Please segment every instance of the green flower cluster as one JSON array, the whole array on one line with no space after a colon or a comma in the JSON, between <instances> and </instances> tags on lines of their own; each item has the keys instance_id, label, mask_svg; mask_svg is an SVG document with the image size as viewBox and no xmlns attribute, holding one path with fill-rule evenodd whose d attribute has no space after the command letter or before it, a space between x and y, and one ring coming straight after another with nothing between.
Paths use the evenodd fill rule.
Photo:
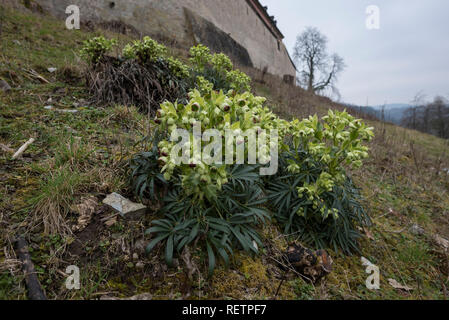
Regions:
<instances>
[{"instance_id":1,"label":"green flower cluster","mask_svg":"<svg viewBox=\"0 0 449 320\"><path fill-rule=\"evenodd\" d=\"M227 83L229 83L230 88L238 92L250 91L251 78L239 70L233 70L233 65L229 57L222 53L212 55L209 48L201 44L190 49L190 62L193 66L194 71L200 74L205 73L207 68L211 68L215 72L218 77L225 79Z\"/></svg>"},{"instance_id":2,"label":"green flower cluster","mask_svg":"<svg viewBox=\"0 0 449 320\"><path fill-rule=\"evenodd\" d=\"M189 89L197 88L202 94L211 88L217 90L223 89L226 91L231 88L237 92L242 92L249 91L251 79L245 74L238 70L233 70L233 64L229 57L222 53L212 54L209 48L201 44L191 48L189 61L192 66L188 66L181 61L168 55L168 48L147 36L141 40L137 40L125 46L122 51L122 56L124 60L136 59L141 65L157 64L159 69L167 69L171 75L180 80L186 80L179 86L184 87L191 85ZM81 55L89 62L93 64L97 63L118 43L116 39L109 40L101 36L86 41L81 51Z\"/></svg>"},{"instance_id":3,"label":"green flower cluster","mask_svg":"<svg viewBox=\"0 0 449 320\"><path fill-rule=\"evenodd\" d=\"M168 64L171 71L177 78L184 79L189 77L190 76L189 67L187 66L179 60L175 58L171 57L170 57L166 59Z\"/></svg>"},{"instance_id":4,"label":"green flower cluster","mask_svg":"<svg viewBox=\"0 0 449 320\"><path fill-rule=\"evenodd\" d=\"M142 39L144 40L136 40L131 44L127 44L123 50L123 57L127 59L136 59L143 64L157 61L158 59L167 55L167 49L164 45L160 44L156 41L147 36Z\"/></svg>"},{"instance_id":5,"label":"green flower cluster","mask_svg":"<svg viewBox=\"0 0 449 320\"><path fill-rule=\"evenodd\" d=\"M368 127L360 120L353 117L345 111L341 112L329 110L328 115L322 118L321 123L316 115L302 121L296 120L292 121L289 126L289 132L292 138L293 149L303 151L295 154L295 158L289 160L288 171L294 174L301 174L301 169L304 163L316 162L320 163L326 168L315 182L309 182L298 188L299 197L306 195L309 200L313 202L314 209L319 209L326 219L330 212L338 219L338 210L330 210L321 199L321 195L326 192L331 192L335 186L341 185L345 182L346 176L344 165L354 168L359 168L362 164L362 160L368 157L368 147L364 146L363 143L371 140L374 135L373 128ZM302 214L301 210L297 213Z\"/></svg>"},{"instance_id":6,"label":"green flower cluster","mask_svg":"<svg viewBox=\"0 0 449 320\"><path fill-rule=\"evenodd\" d=\"M250 86L251 80L251 78L244 73L238 70L235 70L227 72L226 77L229 83L231 84L231 88L238 92L242 92L251 90Z\"/></svg>"},{"instance_id":7,"label":"green flower cluster","mask_svg":"<svg viewBox=\"0 0 449 320\"><path fill-rule=\"evenodd\" d=\"M190 48L190 58L189 60L194 69L198 72L204 72L205 67L207 66L212 59L212 56L209 48L203 45L200 44L198 45Z\"/></svg>"},{"instance_id":8,"label":"green flower cluster","mask_svg":"<svg viewBox=\"0 0 449 320\"><path fill-rule=\"evenodd\" d=\"M266 98L254 96L250 93L236 94L232 91L227 93L212 91L210 86L203 90L208 91L204 95L197 89L189 93L189 101L186 106L178 103L166 102L162 104L155 120L161 132L167 132L169 138L176 129L184 129L190 133L190 140L184 146L185 154L177 154L176 160L172 158L172 150L179 143L166 140L161 141L158 146L161 156L159 160L162 166L165 180L170 181L173 175L181 175L183 186L187 194L195 194L201 199L205 196L212 197L228 182L227 171L228 165L223 164L225 148L234 143L225 139L227 131L232 133L237 144L245 143L244 132L249 129L254 129L255 133L265 129L276 129L285 125L283 121L278 118L267 108L263 106ZM193 152L195 147L192 142L195 127L203 132L209 129L217 129L217 134L213 139L220 139L222 150L216 154L205 152ZM269 161L269 147L265 146L258 150L267 158L263 160ZM183 156L188 157L189 163L180 163L177 159ZM247 155L248 148L245 148L245 158ZM267 146L271 142L267 136ZM237 161L234 157L233 164Z\"/></svg>"},{"instance_id":9,"label":"green flower cluster","mask_svg":"<svg viewBox=\"0 0 449 320\"><path fill-rule=\"evenodd\" d=\"M214 54L212 57L211 62L213 66L218 72L223 73L229 72L233 70L233 65L229 57L222 53L218 54Z\"/></svg>"},{"instance_id":10,"label":"green flower cluster","mask_svg":"<svg viewBox=\"0 0 449 320\"><path fill-rule=\"evenodd\" d=\"M105 54L118 44L117 39L107 39L102 36L98 36L100 37L95 37L91 39L84 41L84 45L80 52L81 56L90 63L95 64L99 62L104 58Z\"/></svg>"},{"instance_id":11,"label":"green flower cluster","mask_svg":"<svg viewBox=\"0 0 449 320\"><path fill-rule=\"evenodd\" d=\"M200 93L204 95L208 94L213 91L214 85L202 76L198 76L196 79L196 88L198 89Z\"/></svg>"}]
</instances>

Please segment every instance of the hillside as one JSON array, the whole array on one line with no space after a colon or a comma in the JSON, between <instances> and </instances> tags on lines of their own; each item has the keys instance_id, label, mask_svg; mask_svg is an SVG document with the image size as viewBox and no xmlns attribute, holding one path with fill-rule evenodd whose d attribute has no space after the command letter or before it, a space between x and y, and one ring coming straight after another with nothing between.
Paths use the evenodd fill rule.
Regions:
<instances>
[{"instance_id":1,"label":"hillside","mask_svg":"<svg viewBox=\"0 0 449 320\"><path fill-rule=\"evenodd\" d=\"M272 257L273 250L286 249L285 239L273 225L262 231L266 238L262 256L253 257L240 253L228 269L220 265L211 280L203 277L190 281L182 260L175 261L176 268L168 268L158 253L146 257L144 248L149 239L143 233L155 216L151 214L130 220L115 216L111 208L99 206L90 224L81 232L68 237L43 234L41 226L44 216L63 211L72 224L82 223L73 212L88 200L101 202L109 193L117 192L134 200L128 181L128 162L131 156L145 148L145 138L150 130L148 118L132 107L122 106L97 107L90 105L83 77L84 66L78 55L84 40L100 34L117 38L122 46L131 37L100 29L75 31L66 30L62 22L42 14L3 8L0 35L0 77L13 87L9 92L0 91L0 144L15 150L33 136L36 140L26 151L23 158L13 161L8 151L0 150L0 299L27 299L24 278L13 245L16 235L25 235L31 246L30 252L41 283L49 299L97 299L103 296L127 297L147 293L154 299L271 299L275 297L281 278ZM334 271L318 285L314 286L299 278L288 279L281 288L277 299L446 299L449 280L448 248L435 235L449 240L449 142L432 136L367 119L375 129L375 138L370 145L370 157L362 168L351 173L364 198L363 202L373 221L373 227L362 232L366 235L360 241L362 255L347 256L328 250L334 261ZM342 110L343 106L324 98L311 96L300 89L283 84L276 78L254 70L245 70L253 79L256 93L268 97L267 105L283 118L302 118L315 113L324 114L329 108ZM378 266L381 274L380 290L368 290L365 285L366 273L361 261L362 256ZM81 267L81 290L69 291L64 287L65 269L69 264ZM410 289L394 288L387 279L393 279ZM187 53L173 49L173 53L183 58ZM50 72L47 68L56 68L57 72Z\"/></svg>"}]
</instances>

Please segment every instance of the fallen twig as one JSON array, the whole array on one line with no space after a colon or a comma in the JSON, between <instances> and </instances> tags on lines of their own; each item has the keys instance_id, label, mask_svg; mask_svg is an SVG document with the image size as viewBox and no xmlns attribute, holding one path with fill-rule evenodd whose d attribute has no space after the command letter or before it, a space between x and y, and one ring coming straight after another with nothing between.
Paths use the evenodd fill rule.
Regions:
<instances>
[{"instance_id":1,"label":"fallen twig","mask_svg":"<svg viewBox=\"0 0 449 320\"><path fill-rule=\"evenodd\" d=\"M26 285L28 289L28 298L31 300L47 300L47 299L38 280L34 266L31 260L31 257L28 251L28 244L24 238L18 238L16 241L16 250L19 258L22 263L22 269L25 274L25 279Z\"/></svg>"},{"instance_id":2,"label":"fallen twig","mask_svg":"<svg viewBox=\"0 0 449 320\"><path fill-rule=\"evenodd\" d=\"M31 76L39 80L44 83L48 84L51 82L49 81L39 74L34 70L32 69L28 70L24 69L24 71L28 73Z\"/></svg>"},{"instance_id":3,"label":"fallen twig","mask_svg":"<svg viewBox=\"0 0 449 320\"><path fill-rule=\"evenodd\" d=\"M7 153L14 153L14 150L9 147L8 146L1 143L0 144L0 149Z\"/></svg>"},{"instance_id":4,"label":"fallen twig","mask_svg":"<svg viewBox=\"0 0 449 320\"><path fill-rule=\"evenodd\" d=\"M12 160L15 160L21 156L28 147L30 145L33 143L34 143L35 139L33 138L31 138L23 145L19 148L17 152L13 155Z\"/></svg>"}]
</instances>

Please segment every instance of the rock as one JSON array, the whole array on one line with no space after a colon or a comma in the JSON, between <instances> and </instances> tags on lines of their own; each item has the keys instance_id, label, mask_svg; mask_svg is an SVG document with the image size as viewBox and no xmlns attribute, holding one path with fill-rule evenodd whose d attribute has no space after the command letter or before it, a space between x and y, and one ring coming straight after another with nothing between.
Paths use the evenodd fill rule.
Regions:
<instances>
[{"instance_id":1,"label":"rock","mask_svg":"<svg viewBox=\"0 0 449 320\"><path fill-rule=\"evenodd\" d=\"M141 214L145 212L147 208L144 205L133 202L116 193L112 193L106 197L103 201L103 203L111 207L120 213L124 217Z\"/></svg>"},{"instance_id":2,"label":"rock","mask_svg":"<svg viewBox=\"0 0 449 320\"><path fill-rule=\"evenodd\" d=\"M136 268L141 270L144 269L145 265L143 262L139 262L137 263L136 264Z\"/></svg>"},{"instance_id":3,"label":"rock","mask_svg":"<svg viewBox=\"0 0 449 320\"><path fill-rule=\"evenodd\" d=\"M47 70L49 71L47 72L53 73L57 71L57 68L51 67L50 66Z\"/></svg>"},{"instance_id":4,"label":"rock","mask_svg":"<svg viewBox=\"0 0 449 320\"><path fill-rule=\"evenodd\" d=\"M409 231L411 231L409 232L415 235L423 235L425 234L425 230L423 228L416 224L414 224L410 227Z\"/></svg>"},{"instance_id":5,"label":"rock","mask_svg":"<svg viewBox=\"0 0 449 320\"><path fill-rule=\"evenodd\" d=\"M134 260L138 260L139 258L138 254L137 253L133 253L133 257L132 255L133 259Z\"/></svg>"},{"instance_id":6,"label":"rock","mask_svg":"<svg viewBox=\"0 0 449 320\"><path fill-rule=\"evenodd\" d=\"M2 92L7 92L11 90L12 89L10 85L5 81L1 79L0 80L0 90L4 91Z\"/></svg>"}]
</instances>

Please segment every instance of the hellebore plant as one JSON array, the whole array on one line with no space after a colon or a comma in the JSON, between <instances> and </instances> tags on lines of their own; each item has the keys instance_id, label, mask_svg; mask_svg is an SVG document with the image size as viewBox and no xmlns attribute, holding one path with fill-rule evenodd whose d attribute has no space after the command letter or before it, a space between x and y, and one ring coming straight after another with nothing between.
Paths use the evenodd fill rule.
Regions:
<instances>
[{"instance_id":1,"label":"hellebore plant","mask_svg":"<svg viewBox=\"0 0 449 320\"><path fill-rule=\"evenodd\" d=\"M182 148L178 148L179 144L178 137L161 141L158 146L161 154L160 161L165 179L169 182L174 175L181 175L183 187L188 195L196 195L201 201L205 195L207 198L214 197L228 181L228 167L239 163L256 154L247 155L252 141L247 142L248 132L261 135L267 131L282 129L286 123L277 117L263 105L265 98L254 96L248 92L241 94L236 94L232 91L225 94L221 91L209 91L206 95L202 95L200 91L196 89L189 93L189 100L186 106L178 103L164 102L158 112L155 121L161 131L166 131L169 138L181 130L188 132ZM266 144L259 143L254 150L258 154L262 164L270 162L270 153L271 147L277 147L274 142L265 135ZM207 142L214 138L210 146L217 142L220 148L196 148L194 141L195 131L207 134L209 130L212 134L208 137L203 136L198 139ZM243 159L233 156L234 144L234 136L237 145L245 146ZM210 86L205 85L201 90L209 90ZM230 132L233 139L228 139ZM224 155L226 159L226 163L222 160ZM188 159L181 162L181 158Z\"/></svg>"},{"instance_id":2,"label":"hellebore plant","mask_svg":"<svg viewBox=\"0 0 449 320\"><path fill-rule=\"evenodd\" d=\"M294 151L300 151L295 153L294 157L288 161L288 171L293 174L301 174L302 163L312 161L319 162L326 168L315 182L306 182L302 187L298 187L298 192L301 197L304 194L313 202L314 208L319 208L325 219L330 212L338 219L338 209L334 208L327 208L320 199L321 193L332 191L334 186L343 184L346 178L346 172L343 164L350 168L360 168L362 165L362 160L368 157L368 147L364 146L363 143L371 140L374 135L373 128L369 128L360 120L353 117L345 111L341 112L329 110L328 115L322 118L323 122L319 121L316 115L302 121L294 120L290 125L289 131L292 137L292 146ZM303 215L303 211L299 209L298 213Z\"/></svg>"},{"instance_id":3,"label":"hellebore plant","mask_svg":"<svg viewBox=\"0 0 449 320\"><path fill-rule=\"evenodd\" d=\"M167 56L167 49L148 37L127 46L123 51L124 59L135 59L143 64L156 64L162 61L170 67L169 71L187 86L189 94L184 94L175 101L166 101L161 104L154 121L156 129L151 151L136 156L132 163L132 183L137 195L153 201L169 190L163 201L163 218L154 221L146 233L153 235L148 252L161 242L165 244L166 263L172 264L174 252L181 253L185 247L195 243L197 249L207 250L210 275L215 268L217 255L228 264L235 247L258 254L258 246L262 244L257 228L269 219L267 207L273 212L272 216L282 227L285 234L294 234L303 241L321 248L332 246L336 250L341 247L345 253L350 253L358 249L357 240L360 236L356 226L369 226L370 220L360 204L360 194L345 170L349 168L359 168L368 156L368 148L364 144L372 139L374 132L361 121L344 112L331 111L320 120L316 115L302 120L288 121L281 119L263 105L267 99L250 94L250 78L238 70L234 70L231 60L225 54L211 54L210 49L200 44L190 49L190 67L175 59ZM264 165L278 160L279 153L279 171L273 175L263 176L258 170Z\"/></svg>"}]
</instances>

